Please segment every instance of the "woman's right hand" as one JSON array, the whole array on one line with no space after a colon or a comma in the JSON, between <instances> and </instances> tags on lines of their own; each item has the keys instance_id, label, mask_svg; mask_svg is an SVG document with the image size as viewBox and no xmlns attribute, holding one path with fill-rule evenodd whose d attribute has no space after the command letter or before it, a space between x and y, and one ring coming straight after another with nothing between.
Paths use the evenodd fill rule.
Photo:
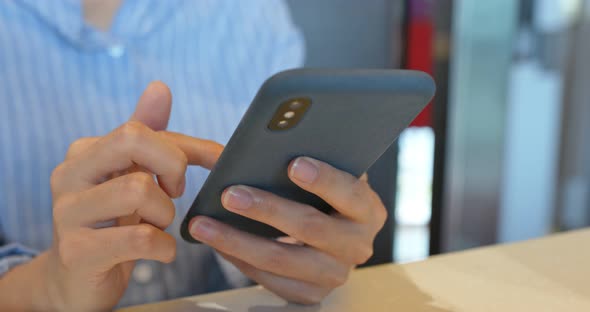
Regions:
<instances>
[{"instance_id":1,"label":"woman's right hand","mask_svg":"<svg viewBox=\"0 0 590 312\"><path fill-rule=\"evenodd\" d=\"M64 162L55 169L51 178L53 205L54 238L52 247L38 258L44 262L45 270L41 279L49 306L57 310L78 311L93 311L110 310L118 303L127 286L136 259L150 259L167 263L173 261L176 251L176 240L163 230L174 220L175 208L171 199L182 195L185 185L185 173L188 163L211 168L222 150L222 146L214 142L163 131L156 131L145 125L160 117L137 111L134 116L147 116L145 123L135 118L103 137L82 139L72 144ZM149 86L138 104L138 110L160 105L168 105L168 113L171 99L167 87L159 82ZM105 222L110 222L109 226L104 227ZM160 103L141 103L155 101Z\"/></svg>"}]
</instances>

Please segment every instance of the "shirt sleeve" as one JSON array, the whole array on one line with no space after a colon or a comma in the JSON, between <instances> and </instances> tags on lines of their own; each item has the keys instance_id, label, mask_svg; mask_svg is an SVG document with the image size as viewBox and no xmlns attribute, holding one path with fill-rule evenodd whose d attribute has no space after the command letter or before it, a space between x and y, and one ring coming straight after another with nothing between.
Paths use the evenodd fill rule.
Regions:
<instances>
[{"instance_id":1,"label":"shirt sleeve","mask_svg":"<svg viewBox=\"0 0 590 312\"><path fill-rule=\"evenodd\" d=\"M5 246L0 246L0 277L1 277L10 270L15 267L30 261L38 254L38 252L26 247L15 243L4 245Z\"/></svg>"}]
</instances>

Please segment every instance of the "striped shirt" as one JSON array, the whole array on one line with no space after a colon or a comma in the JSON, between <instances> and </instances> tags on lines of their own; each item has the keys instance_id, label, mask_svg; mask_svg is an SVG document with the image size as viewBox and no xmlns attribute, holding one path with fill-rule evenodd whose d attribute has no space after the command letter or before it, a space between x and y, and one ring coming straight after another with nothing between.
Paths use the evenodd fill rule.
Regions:
<instances>
[{"instance_id":1,"label":"striped shirt","mask_svg":"<svg viewBox=\"0 0 590 312\"><path fill-rule=\"evenodd\" d=\"M118 11L109 32L101 32L84 23L80 0L0 0L0 147L0 274L31 259L35 254L48 248L52 241L52 204L49 182L50 171L63 160L69 145L79 137L105 135L130 117L140 94L151 80L161 80L170 86L174 98L169 130L225 143L263 80L275 72L300 65L303 57L303 42L299 32L292 23L285 3L279 0L165 0L126 0ZM196 294L222 287L228 272L208 247L188 244L178 238L177 259L172 264L164 265L149 261L139 261L121 305L140 303ZM178 237L180 221L209 172L199 168L189 168L185 195L176 201L177 217L169 231Z\"/></svg>"}]
</instances>

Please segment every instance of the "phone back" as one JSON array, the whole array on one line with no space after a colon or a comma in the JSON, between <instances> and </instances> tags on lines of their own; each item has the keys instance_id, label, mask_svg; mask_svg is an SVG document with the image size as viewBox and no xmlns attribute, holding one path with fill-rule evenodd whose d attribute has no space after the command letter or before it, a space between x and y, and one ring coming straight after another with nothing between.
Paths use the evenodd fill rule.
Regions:
<instances>
[{"instance_id":1,"label":"phone back","mask_svg":"<svg viewBox=\"0 0 590 312\"><path fill-rule=\"evenodd\" d=\"M298 156L308 156L328 163L358 177L366 171L394 141L431 99L435 91L434 81L428 75L421 72L400 70L358 70L296 69L277 74L265 82L242 119L192 205L181 226L182 237L187 241L196 242L189 233L188 224L194 216L203 215L211 217L250 233L268 237L282 236L281 232L267 225L230 212L222 207L221 194L226 187L241 184L259 188L293 200L311 205L327 214L332 208L318 197L301 189L289 180L287 173L288 163ZM295 127L282 131L271 130L268 126L279 106L286 101L294 98L307 98L312 102L306 113Z\"/></svg>"}]
</instances>

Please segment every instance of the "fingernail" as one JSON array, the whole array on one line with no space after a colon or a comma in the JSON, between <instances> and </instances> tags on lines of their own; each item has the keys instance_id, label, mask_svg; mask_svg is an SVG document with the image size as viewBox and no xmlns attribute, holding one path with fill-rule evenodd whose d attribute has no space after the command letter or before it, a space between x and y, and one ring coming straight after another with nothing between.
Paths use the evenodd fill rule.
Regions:
<instances>
[{"instance_id":1,"label":"fingernail","mask_svg":"<svg viewBox=\"0 0 590 312\"><path fill-rule=\"evenodd\" d=\"M197 219L192 224L190 229L191 235L197 239L202 240L209 240L213 238L217 235L217 231L214 225L209 221L205 219Z\"/></svg>"},{"instance_id":2,"label":"fingernail","mask_svg":"<svg viewBox=\"0 0 590 312\"><path fill-rule=\"evenodd\" d=\"M302 182L307 183L313 183L316 179L318 175L319 171L318 167L313 161L306 157L298 157L292 165L290 175L294 178Z\"/></svg>"},{"instance_id":3,"label":"fingernail","mask_svg":"<svg viewBox=\"0 0 590 312\"><path fill-rule=\"evenodd\" d=\"M224 193L222 201L225 207L229 209L244 210L248 208L252 205L253 199L251 194L245 187L239 186L232 186Z\"/></svg>"}]
</instances>

